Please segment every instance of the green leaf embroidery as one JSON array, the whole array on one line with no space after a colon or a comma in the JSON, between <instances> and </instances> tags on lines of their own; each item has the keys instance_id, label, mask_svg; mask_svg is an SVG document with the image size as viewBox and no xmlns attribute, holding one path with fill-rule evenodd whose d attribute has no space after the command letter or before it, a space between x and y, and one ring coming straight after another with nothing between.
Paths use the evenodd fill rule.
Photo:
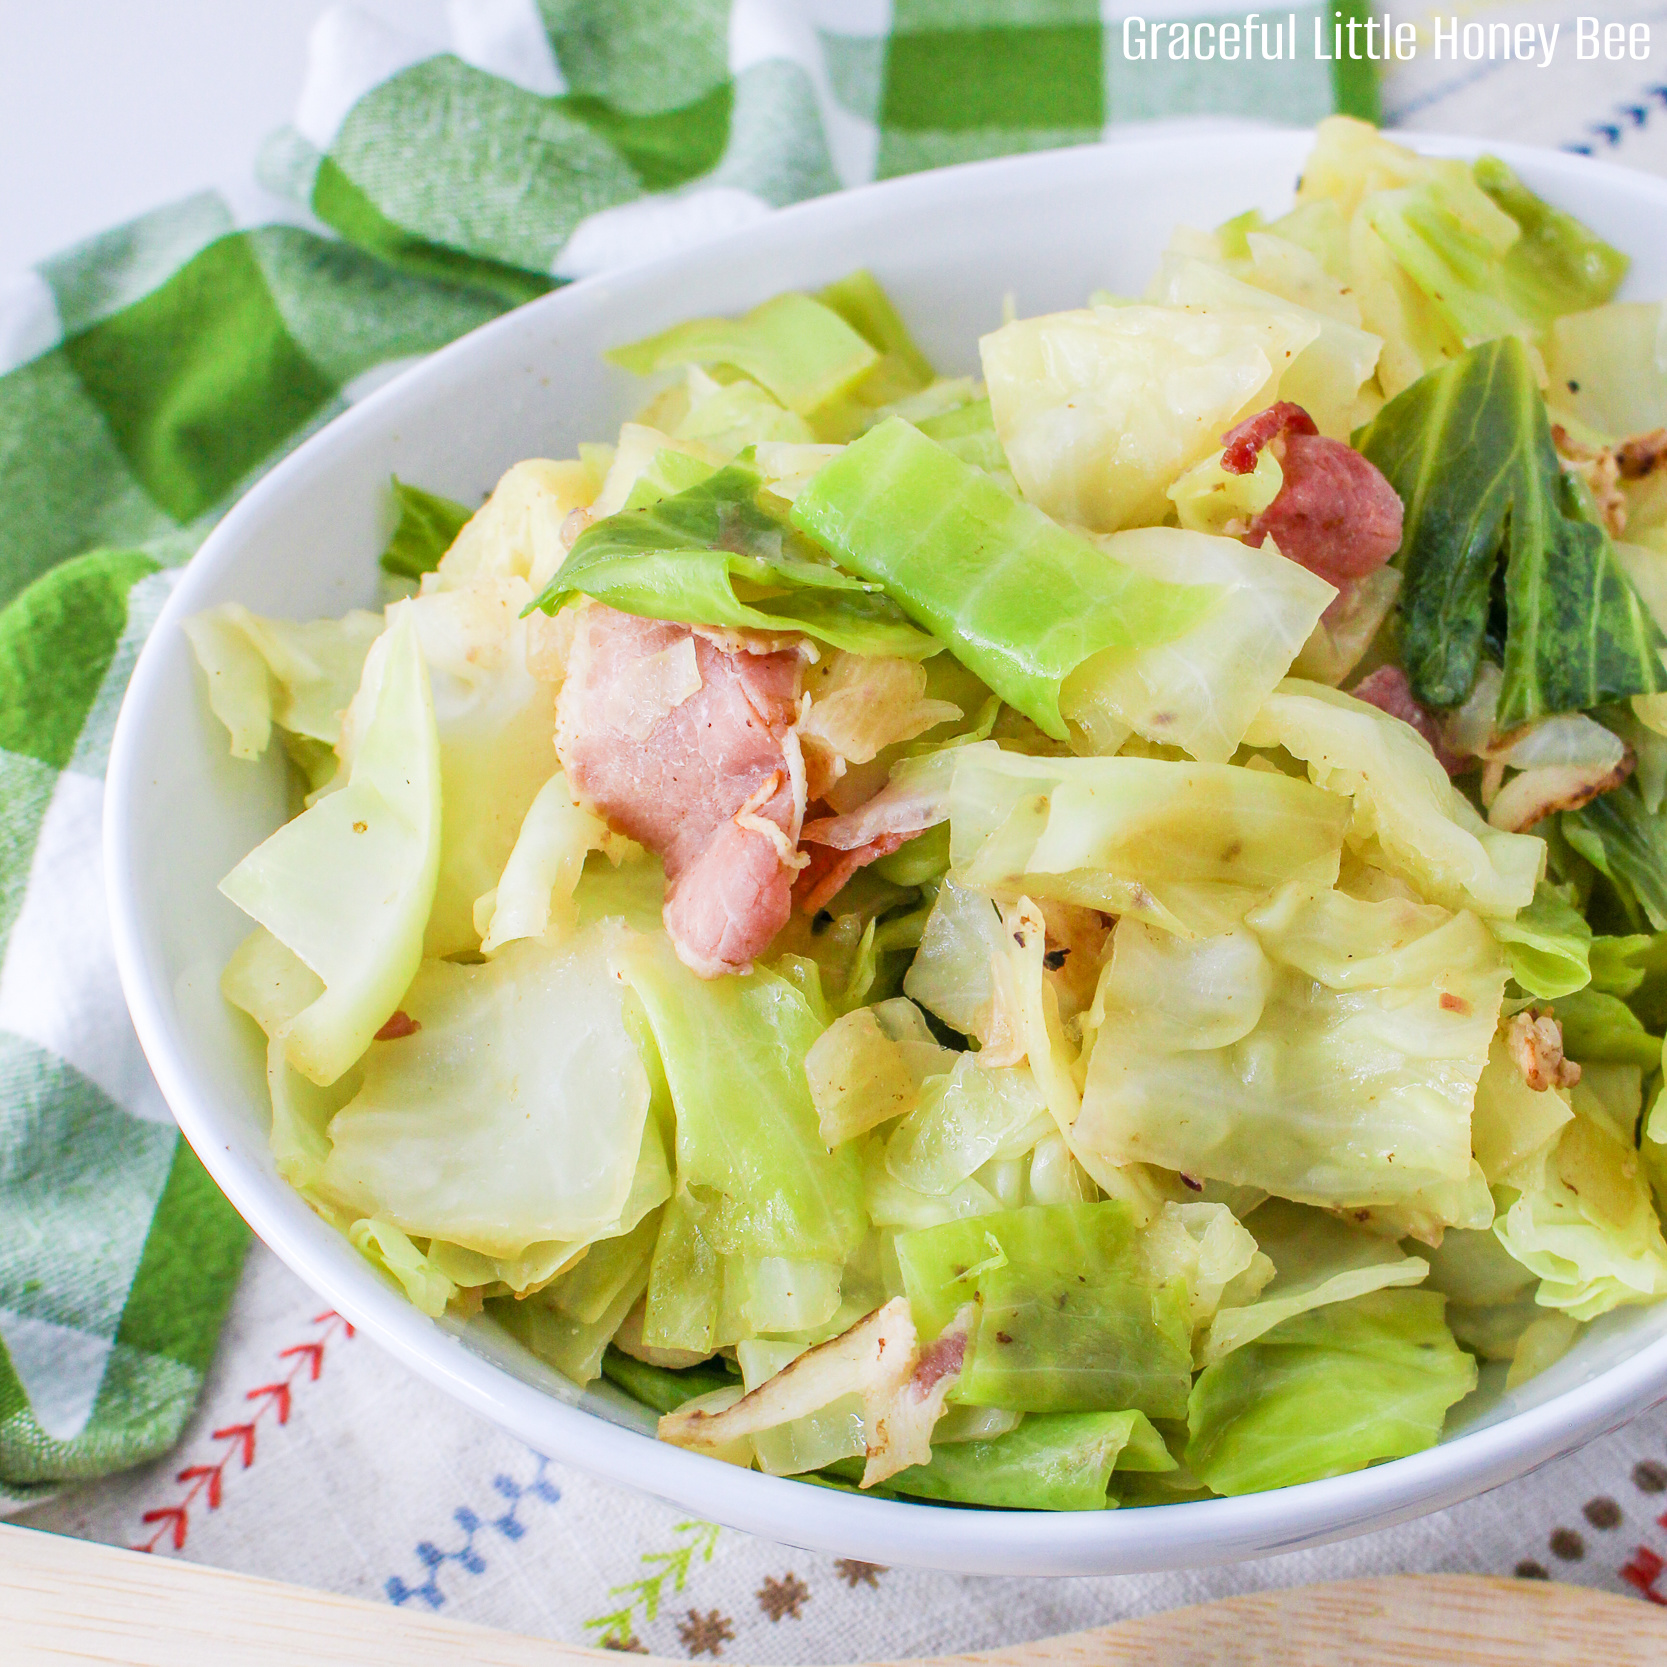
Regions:
<instances>
[{"instance_id":1,"label":"green leaf embroidery","mask_svg":"<svg viewBox=\"0 0 1667 1667\"><path fill-rule=\"evenodd\" d=\"M1401 653L1415 696L1430 707L1454 707L1468 697L1482 652L1501 552L1506 556L1503 590L1507 624L1498 728L1507 730L1539 717L1667 689L1666 643L1616 559L1609 537L1591 518L1559 465L1543 401L1522 342L1508 337L1485 343L1411 385L1354 437L1357 446L1383 473L1405 502Z\"/></svg>"},{"instance_id":2,"label":"green leaf embroidery","mask_svg":"<svg viewBox=\"0 0 1667 1667\"><path fill-rule=\"evenodd\" d=\"M399 521L381 558L381 567L390 574L416 580L435 569L473 512L463 505L400 481L395 475L392 486L399 509Z\"/></svg>"}]
</instances>

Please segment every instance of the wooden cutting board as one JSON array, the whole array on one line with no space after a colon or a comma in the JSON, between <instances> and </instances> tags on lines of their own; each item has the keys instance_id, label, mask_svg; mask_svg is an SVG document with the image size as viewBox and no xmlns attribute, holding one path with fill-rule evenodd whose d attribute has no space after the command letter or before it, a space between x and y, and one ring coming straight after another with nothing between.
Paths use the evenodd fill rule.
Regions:
<instances>
[{"instance_id":1,"label":"wooden cutting board","mask_svg":"<svg viewBox=\"0 0 1667 1667\"><path fill-rule=\"evenodd\" d=\"M0 1524L0 1660L10 1667L403 1667L587 1667L619 1655L489 1630L396 1608ZM1637 1600L1557 1584L1483 1577L1406 1575L1257 1593L998 1650L938 1659L921 1667L973 1664L990 1667L1253 1667L1667 1667L1667 1613Z\"/></svg>"}]
</instances>

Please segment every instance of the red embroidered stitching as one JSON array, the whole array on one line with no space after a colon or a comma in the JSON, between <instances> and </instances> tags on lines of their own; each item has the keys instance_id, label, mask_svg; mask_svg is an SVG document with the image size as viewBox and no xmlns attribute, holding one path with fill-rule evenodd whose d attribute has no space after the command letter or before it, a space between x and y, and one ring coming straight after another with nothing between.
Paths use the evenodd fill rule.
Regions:
<instances>
[{"instance_id":1,"label":"red embroidered stitching","mask_svg":"<svg viewBox=\"0 0 1667 1667\"><path fill-rule=\"evenodd\" d=\"M175 1552L186 1546L191 1509L201 1498L210 1512L218 1509L221 1503L227 1467L234 1457L240 1460L240 1469L247 1470L255 1462L257 1425L268 1412L276 1409L276 1423L286 1425L291 1411L293 1387L305 1372L308 1381L319 1380L328 1345L339 1338L344 1341L355 1336L354 1327L334 1310L315 1315L311 1323L324 1328L320 1337L279 1350L277 1359L292 1363L286 1376L246 1391L245 1401L257 1403L254 1412L244 1421L213 1430L210 1439L225 1444L217 1462L193 1464L177 1473L176 1482L189 1485L182 1500L144 1513L141 1520L155 1529L148 1541L134 1544L132 1549L152 1553L167 1539Z\"/></svg>"}]
</instances>

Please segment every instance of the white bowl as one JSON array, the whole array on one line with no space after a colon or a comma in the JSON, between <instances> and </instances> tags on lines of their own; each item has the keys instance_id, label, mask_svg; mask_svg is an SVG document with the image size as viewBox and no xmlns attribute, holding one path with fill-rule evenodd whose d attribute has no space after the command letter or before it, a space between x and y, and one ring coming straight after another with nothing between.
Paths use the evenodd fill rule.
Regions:
<instances>
[{"instance_id":1,"label":"white bowl","mask_svg":"<svg viewBox=\"0 0 1667 1667\"><path fill-rule=\"evenodd\" d=\"M561 290L471 334L364 400L274 469L229 514L185 573L141 655L115 734L108 777L105 848L116 953L139 1039L185 1134L235 1206L293 1270L399 1360L545 1454L768 1538L879 1563L996 1574L1125 1572L1228 1561L1337 1539L1450 1505L1575 1449L1667 1395L1667 1307L1619 1310L1593 1325L1567 1358L1512 1395L1493 1384L1462 1409L1459 1428L1432 1450L1355 1474L1254 1496L1085 1515L987 1511L871 1499L744 1471L653 1441L650 1418L607 1385L582 1395L485 1322L432 1321L407 1303L278 1177L267 1148L267 1102L259 1052L217 992L219 970L249 924L215 886L284 816L281 748L258 766L233 761L204 697L180 620L231 599L265 614L309 619L372 603L389 522L389 474L474 503L512 462L610 436L642 399L641 385L605 364L599 351L694 315L737 312L783 289L818 286L862 264L877 273L936 365L950 373L976 370L976 336L997 323L1009 291L1024 314L1077 306L1097 286L1140 291L1177 220L1211 226L1254 204L1275 215L1287 207L1311 134L1246 130L1151 138L955 167L813 201L684 254ZM1633 255L1628 294L1667 296L1667 182L1564 155L1497 146L1528 183ZM1449 154L1476 154L1469 141L1419 141Z\"/></svg>"}]
</instances>

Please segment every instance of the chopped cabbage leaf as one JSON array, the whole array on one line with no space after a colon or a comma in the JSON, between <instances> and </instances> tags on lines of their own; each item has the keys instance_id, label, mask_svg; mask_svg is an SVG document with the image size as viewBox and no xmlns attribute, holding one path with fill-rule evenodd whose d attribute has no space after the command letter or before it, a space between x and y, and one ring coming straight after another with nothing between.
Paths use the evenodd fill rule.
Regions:
<instances>
[{"instance_id":1,"label":"chopped cabbage leaf","mask_svg":"<svg viewBox=\"0 0 1667 1667\"><path fill-rule=\"evenodd\" d=\"M335 1082L360 1057L396 1007L417 969L441 857L440 751L429 684L408 602L394 609L394 622L372 649L360 697L369 709L346 786L322 798L258 847L220 884L225 896L267 929L321 979L323 992L276 1030L288 1062L319 1086Z\"/></svg>"},{"instance_id":2,"label":"chopped cabbage leaf","mask_svg":"<svg viewBox=\"0 0 1667 1667\"><path fill-rule=\"evenodd\" d=\"M1258 450L1253 468L1246 473L1233 474L1223 467L1220 448L1181 474L1166 491L1182 529L1227 537L1248 530L1250 523L1273 503L1284 483L1283 469L1273 447L1265 445Z\"/></svg>"},{"instance_id":3,"label":"chopped cabbage leaf","mask_svg":"<svg viewBox=\"0 0 1667 1667\"><path fill-rule=\"evenodd\" d=\"M352 1222L346 1229L348 1239L359 1253L390 1276L403 1290L415 1307L432 1317L442 1315L455 1293L455 1286L434 1268L408 1236L390 1223L374 1219L362 1219Z\"/></svg>"},{"instance_id":4,"label":"chopped cabbage leaf","mask_svg":"<svg viewBox=\"0 0 1667 1667\"><path fill-rule=\"evenodd\" d=\"M1536 1091L1527 1085L1501 1030L1490 1040L1487 1063L1478 1081L1471 1121L1471 1150L1489 1185L1515 1184L1556 1140L1573 1115L1567 1092L1554 1088Z\"/></svg>"},{"instance_id":5,"label":"chopped cabbage leaf","mask_svg":"<svg viewBox=\"0 0 1667 1667\"><path fill-rule=\"evenodd\" d=\"M803 995L786 980L764 970L708 981L684 969L662 934L632 937L619 953L619 972L646 1008L676 1110L677 1184L698 1210L699 1232L718 1253L843 1262L865 1234L860 1156L849 1144L831 1153L823 1142L805 1070L806 1055L823 1030Z\"/></svg>"},{"instance_id":6,"label":"chopped cabbage leaf","mask_svg":"<svg viewBox=\"0 0 1667 1667\"><path fill-rule=\"evenodd\" d=\"M1025 499L1061 520L1103 532L1161 521L1167 508L1166 490L1183 471L1220 447L1222 434L1241 416L1273 401L1281 372L1320 334L1319 322L1290 309L1270 310L1258 293L1257 307L1201 312L1178 306L1102 306L1016 321L981 339L980 348L997 434Z\"/></svg>"},{"instance_id":7,"label":"chopped cabbage leaf","mask_svg":"<svg viewBox=\"0 0 1667 1667\"><path fill-rule=\"evenodd\" d=\"M1058 703L1062 681L1092 655L1106 648L1136 649L1172 640L1195 624L1217 599L1212 587L1155 581L1123 565L1006 492L984 472L956 457L900 418L888 418L829 463L793 502L792 523L831 552L842 565L876 583L995 692L1057 741L1068 735Z\"/></svg>"},{"instance_id":8,"label":"chopped cabbage leaf","mask_svg":"<svg viewBox=\"0 0 1667 1667\"><path fill-rule=\"evenodd\" d=\"M1094 1040L1073 1146L1108 1166L1147 1162L1191 1176L1254 1186L1286 1198L1328 1207L1406 1204L1447 1183L1466 1190L1471 1174L1470 1110L1501 1002L1506 969L1493 939L1475 916L1393 898L1370 902L1293 883L1248 916L1238 942L1181 939L1125 917L1098 997L1106 1017Z\"/></svg>"},{"instance_id":9,"label":"chopped cabbage leaf","mask_svg":"<svg viewBox=\"0 0 1667 1667\"><path fill-rule=\"evenodd\" d=\"M533 676L528 663L528 624L519 615L529 596L525 582L512 576L422 595L403 605L415 628L429 672L440 750L441 840L439 872L424 939L424 955L438 957L477 950L481 938L474 921L475 904L500 878L534 799L554 771L554 685ZM364 696L357 696L344 721L340 753L352 764Z\"/></svg>"},{"instance_id":10,"label":"chopped cabbage leaf","mask_svg":"<svg viewBox=\"0 0 1667 1667\"><path fill-rule=\"evenodd\" d=\"M832 307L796 291L772 297L740 319L709 318L686 321L650 338L608 351L606 358L639 376L690 364L732 366L766 388L783 406L804 416L847 391L878 363L881 355Z\"/></svg>"},{"instance_id":11,"label":"chopped cabbage leaf","mask_svg":"<svg viewBox=\"0 0 1667 1667\"><path fill-rule=\"evenodd\" d=\"M1662 1039L1649 1034L1640 1020L1620 998L1587 988L1558 1000L1554 1010L1561 1027L1565 1056L1581 1062L1628 1064L1652 1071L1660 1066Z\"/></svg>"},{"instance_id":12,"label":"chopped cabbage leaf","mask_svg":"<svg viewBox=\"0 0 1667 1667\"><path fill-rule=\"evenodd\" d=\"M1111 1200L1006 1211L898 1235L896 1249L911 1305L923 1337L938 1334L963 1304L976 1296L983 1310L974 1345L953 1400L1031 1412L1137 1409L1152 1417L1181 1417L1191 1374L1190 1298L1185 1278L1150 1279L1134 1217L1123 1204Z\"/></svg>"},{"instance_id":13,"label":"chopped cabbage leaf","mask_svg":"<svg viewBox=\"0 0 1667 1667\"><path fill-rule=\"evenodd\" d=\"M1667 311L1660 302L1621 302L1564 315L1553 323L1544 342L1547 376L1546 399L1552 410L1568 424L1569 419L1601 441L1616 443L1667 425Z\"/></svg>"},{"instance_id":14,"label":"chopped cabbage leaf","mask_svg":"<svg viewBox=\"0 0 1667 1667\"><path fill-rule=\"evenodd\" d=\"M903 986L907 995L953 1028L986 1043L993 1039L997 1014L993 959L1004 950L1004 935L999 913L987 897L948 880L940 887Z\"/></svg>"},{"instance_id":15,"label":"chopped cabbage leaf","mask_svg":"<svg viewBox=\"0 0 1667 1667\"><path fill-rule=\"evenodd\" d=\"M1475 1388L1476 1361L1458 1348L1443 1317L1444 1297L1432 1291L1388 1289L1294 1316L1202 1371L1190 1394L1185 1463L1214 1492L1232 1496L1343 1474L1384 1459L1406 1456L1435 1445L1450 1407Z\"/></svg>"},{"instance_id":16,"label":"chopped cabbage leaf","mask_svg":"<svg viewBox=\"0 0 1667 1667\"><path fill-rule=\"evenodd\" d=\"M762 443L810 444L816 437L804 418L780 405L761 385L744 377L727 384L718 382L693 365L687 373L688 410L672 431L676 438L699 441L727 460L748 447Z\"/></svg>"},{"instance_id":17,"label":"chopped cabbage leaf","mask_svg":"<svg viewBox=\"0 0 1667 1667\"><path fill-rule=\"evenodd\" d=\"M1307 763L1311 781L1354 802L1348 843L1374 864L1406 879L1427 899L1453 909L1469 909L1486 918L1511 917L1531 902L1546 859L1543 840L1490 828L1451 783L1426 742L1405 722L1340 692L1318 684L1288 679L1268 700L1246 735L1248 746L1280 746Z\"/></svg>"},{"instance_id":18,"label":"chopped cabbage leaf","mask_svg":"<svg viewBox=\"0 0 1667 1667\"><path fill-rule=\"evenodd\" d=\"M1132 730L1150 741L1177 745L1198 760L1221 763L1230 759L1264 700L1287 673L1337 593L1329 583L1282 556L1271 542L1257 549L1232 538L1172 528L1136 528L1096 540L1107 556L1129 571L1170 584L1204 584L1216 587L1217 601L1197 623L1162 644L1106 648L1073 671L1062 686L1060 704L1079 751L1114 753Z\"/></svg>"},{"instance_id":19,"label":"chopped cabbage leaf","mask_svg":"<svg viewBox=\"0 0 1667 1667\"><path fill-rule=\"evenodd\" d=\"M597 930L559 948L525 941L480 966L426 961L405 996L403 1010L419 1029L371 1046L362 1089L330 1124L331 1151L322 1180L331 1194L416 1236L440 1238L493 1257L509 1257L544 1241L585 1241L606 1235L627 1205L640 1161L650 1082L622 1015L620 986L610 971L608 938Z\"/></svg>"},{"instance_id":20,"label":"chopped cabbage leaf","mask_svg":"<svg viewBox=\"0 0 1667 1667\"><path fill-rule=\"evenodd\" d=\"M1140 1244L1153 1282L1179 1276L1185 1280L1189 1291L1196 1358L1200 1330L1217 1318L1224 1304L1233 1309L1252 1301L1275 1272L1273 1263L1259 1251L1257 1240L1224 1203L1202 1201L1182 1203L1167 1200L1147 1224Z\"/></svg>"},{"instance_id":21,"label":"chopped cabbage leaf","mask_svg":"<svg viewBox=\"0 0 1667 1667\"><path fill-rule=\"evenodd\" d=\"M1667 1294L1667 1248L1638 1150L1605 1119L1578 1110L1527 1176L1518 1172L1518 1196L1495 1222L1494 1231L1508 1253L1540 1279L1535 1300L1543 1307L1559 1309L1577 1320L1589 1320L1616 1307L1653 1301Z\"/></svg>"},{"instance_id":22,"label":"chopped cabbage leaf","mask_svg":"<svg viewBox=\"0 0 1667 1667\"><path fill-rule=\"evenodd\" d=\"M1565 997L1585 988L1591 978L1589 958L1594 936L1585 918L1557 888L1543 881L1537 886L1533 899L1512 918L1498 918L1488 922L1495 937L1506 947L1514 980L1527 994L1546 999Z\"/></svg>"},{"instance_id":23,"label":"chopped cabbage leaf","mask_svg":"<svg viewBox=\"0 0 1667 1667\"><path fill-rule=\"evenodd\" d=\"M441 559L435 576L424 580L425 591L460 588L487 578L520 578L537 591L567 556L562 528L574 510L587 507L599 496L602 478L586 461L532 459L514 465L503 475L486 503L470 518Z\"/></svg>"},{"instance_id":24,"label":"chopped cabbage leaf","mask_svg":"<svg viewBox=\"0 0 1667 1667\"><path fill-rule=\"evenodd\" d=\"M490 955L510 941L540 937L553 928L558 935L571 932L577 924L576 892L588 852L606 850L618 842L603 822L576 804L564 772L558 769L537 793L527 811L497 886L478 900L473 913L483 953Z\"/></svg>"},{"instance_id":25,"label":"chopped cabbage leaf","mask_svg":"<svg viewBox=\"0 0 1667 1667\"><path fill-rule=\"evenodd\" d=\"M472 514L466 506L403 482L396 475L391 480L399 519L379 562L385 571L395 576L416 579L435 569Z\"/></svg>"},{"instance_id":26,"label":"chopped cabbage leaf","mask_svg":"<svg viewBox=\"0 0 1667 1667\"><path fill-rule=\"evenodd\" d=\"M1372 377L1381 346L1380 339L1324 310L1317 310L1271 293L1204 261L1171 252L1164 257L1148 293L1153 300L1207 314L1265 311L1293 316L1312 338L1281 371L1277 384L1278 398L1300 404L1309 412L1322 434L1341 439L1348 438L1360 388Z\"/></svg>"},{"instance_id":27,"label":"chopped cabbage leaf","mask_svg":"<svg viewBox=\"0 0 1667 1667\"><path fill-rule=\"evenodd\" d=\"M1486 155L1472 163L1472 177L1484 193L1517 224L1520 234L1505 252L1501 274L1505 291L1521 314L1542 326L1560 315L1588 310L1608 301L1625 277L1630 260L1571 216L1551 206L1527 188L1502 160Z\"/></svg>"},{"instance_id":28,"label":"chopped cabbage leaf","mask_svg":"<svg viewBox=\"0 0 1667 1667\"><path fill-rule=\"evenodd\" d=\"M1667 815L1647 812L1634 785L1627 782L1574 811L1563 813L1558 819L1559 830L1569 845L1607 878L1624 908L1639 927L1646 923L1657 932L1667 928Z\"/></svg>"},{"instance_id":29,"label":"chopped cabbage leaf","mask_svg":"<svg viewBox=\"0 0 1667 1667\"><path fill-rule=\"evenodd\" d=\"M294 734L335 746L340 734L342 714L359 686L368 649L385 626L380 615L356 609L339 618L300 622L261 618L237 603L226 603L188 618L182 624L207 681L210 708L230 732L232 757L255 760L265 752L273 722Z\"/></svg>"},{"instance_id":30,"label":"chopped cabbage leaf","mask_svg":"<svg viewBox=\"0 0 1667 1667\"><path fill-rule=\"evenodd\" d=\"M761 476L744 462L736 462L672 497L606 518L585 531L533 606L552 614L580 593L631 614L688 623L805 633L850 652L924 658L940 646L909 623L903 610L875 584L853 577L821 559L760 504ZM815 478L839 466L838 458Z\"/></svg>"},{"instance_id":31,"label":"chopped cabbage leaf","mask_svg":"<svg viewBox=\"0 0 1667 1667\"><path fill-rule=\"evenodd\" d=\"M874 1008L860 1007L836 1019L807 1049L804 1068L822 1139L830 1149L885 1122L908 1114L916 1103L919 1085L902 1047L883 1029Z\"/></svg>"},{"instance_id":32,"label":"chopped cabbage leaf","mask_svg":"<svg viewBox=\"0 0 1667 1667\"><path fill-rule=\"evenodd\" d=\"M1667 690L1666 641L1618 560L1607 530L1588 513L1559 461L1534 369L1520 340L1509 337L1487 343L1427 376L1390 402L1355 439L1360 450L1387 478L1407 507L1399 564L1404 572L1399 650L1415 698L1432 707L1456 707L1472 692L1489 626L1497 570L1503 556L1506 632L1496 728L1503 733L1541 716L1581 711L1604 702Z\"/></svg>"},{"instance_id":33,"label":"chopped cabbage leaf","mask_svg":"<svg viewBox=\"0 0 1667 1667\"><path fill-rule=\"evenodd\" d=\"M903 379L916 387L924 387L935 378L932 365L915 343L901 317L877 280L866 269L859 269L819 291L816 300L837 314L883 356L891 358L902 367Z\"/></svg>"},{"instance_id":34,"label":"chopped cabbage leaf","mask_svg":"<svg viewBox=\"0 0 1667 1667\"><path fill-rule=\"evenodd\" d=\"M1429 1271L1429 1261L1406 1255L1394 1241L1352 1227L1324 1213L1275 1198L1256 1209L1248 1224L1259 1250L1270 1259L1276 1275L1249 1303L1218 1309L1199 1350L1199 1365L1207 1366L1255 1340L1293 1316L1358 1297L1378 1289L1419 1284Z\"/></svg>"},{"instance_id":35,"label":"chopped cabbage leaf","mask_svg":"<svg viewBox=\"0 0 1667 1667\"><path fill-rule=\"evenodd\" d=\"M924 1083L918 1104L904 1118L886 1142L886 1165L896 1180L918 1193L947 1195L992 1160L1023 1157L1054 1130L1054 1122L1030 1069L980 1065L975 1054L954 1055L953 1069Z\"/></svg>"},{"instance_id":36,"label":"chopped cabbage leaf","mask_svg":"<svg viewBox=\"0 0 1667 1667\"><path fill-rule=\"evenodd\" d=\"M1221 930L1257 900L1291 879L1327 884L1335 879L1349 810L1343 798L1276 772L1146 758L1054 759L968 749L957 765L951 789L951 871L958 885L1009 901L1021 894L1055 899L1139 919L1188 935Z\"/></svg>"},{"instance_id":37,"label":"chopped cabbage leaf","mask_svg":"<svg viewBox=\"0 0 1667 1667\"><path fill-rule=\"evenodd\" d=\"M901 1495L945 1502L1034 1510L1101 1510L1117 1504L1109 1494L1114 1470L1168 1471L1177 1465L1146 1415L1137 1411L1031 1413L1012 1431L991 1438L949 1443L935 1440L930 1462L902 1470L888 1479L886 1487Z\"/></svg>"},{"instance_id":38,"label":"chopped cabbage leaf","mask_svg":"<svg viewBox=\"0 0 1667 1667\"><path fill-rule=\"evenodd\" d=\"M901 1184L886 1166L884 1141L875 1135L864 1142L862 1154L865 1210L876 1229L920 1230L1017 1207L1028 1200L1021 1198L1018 1205L997 1196L978 1179L970 1178L945 1194L925 1194Z\"/></svg>"}]
</instances>

